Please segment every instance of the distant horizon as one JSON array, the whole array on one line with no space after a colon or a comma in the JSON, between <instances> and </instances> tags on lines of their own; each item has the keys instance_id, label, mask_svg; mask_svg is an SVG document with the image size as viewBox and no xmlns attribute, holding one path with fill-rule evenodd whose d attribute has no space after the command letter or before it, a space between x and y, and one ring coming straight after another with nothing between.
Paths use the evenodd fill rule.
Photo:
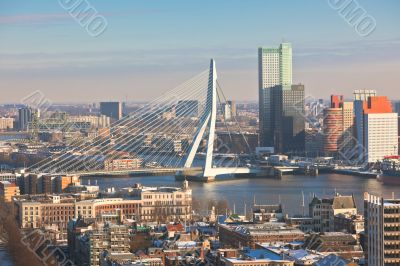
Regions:
<instances>
[{"instance_id":1,"label":"distant horizon","mask_svg":"<svg viewBox=\"0 0 400 266\"><path fill-rule=\"evenodd\" d=\"M400 81L398 70L400 66L400 32L397 27L400 23L400 19L396 13L400 8L400 1L388 0L383 3L372 1L359 1L359 5L376 21L376 27L370 34L363 36L352 26L326 1L319 1L310 5L286 0L277 2L225 0L218 1L186 2L173 0L166 2L158 1L154 2L142 1L126 2L117 0L112 3L94 0L89 2L107 22L107 28L95 38L82 26L56 1L31 1L15 0L0 2L0 31L2 38L0 45L0 89L3 93L1 103L17 102L38 89L53 102L99 102L105 99L121 101L149 101L180 84L207 68L211 57L216 60L219 81L227 98L243 101L258 101L258 83L257 48L261 46L276 47L283 41L291 43L293 48L293 83L301 83L305 85L306 96L317 98L328 98L330 94L342 94L350 98L354 89L376 89L379 95L387 95L390 99L399 98L397 85ZM281 14L285 14L285 20L280 19Z\"/></svg>"}]
</instances>

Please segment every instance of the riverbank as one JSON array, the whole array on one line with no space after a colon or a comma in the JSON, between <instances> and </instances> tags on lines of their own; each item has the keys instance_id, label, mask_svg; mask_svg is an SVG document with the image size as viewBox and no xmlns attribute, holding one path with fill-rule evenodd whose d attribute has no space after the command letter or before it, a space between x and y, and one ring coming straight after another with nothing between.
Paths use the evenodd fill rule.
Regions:
<instances>
[{"instance_id":1,"label":"riverbank","mask_svg":"<svg viewBox=\"0 0 400 266\"><path fill-rule=\"evenodd\" d=\"M222 178L210 183L190 182L190 186L193 190L193 197L200 199L206 198L209 199L220 200L224 199L228 201L232 209L234 203L237 211L243 212L245 203L249 208L255 199L258 204L267 204L282 203L285 212L291 215L299 214L299 210L301 210L302 192L305 194L305 203L310 202L314 193L319 197L332 197L336 192L345 195L349 195L354 194L357 206L361 213L363 209L363 196L366 191L380 196L391 197L393 191L397 197L400 197L400 186L396 187L384 185L375 179L372 179L350 175L328 174L325 173L318 176L290 175L283 175L281 179L273 178L241 178L237 179L231 178ZM93 185L97 179L100 188L113 187L125 187L132 186L136 183L140 183L147 186L180 186L182 181L176 181L174 176L150 176L146 177L107 178L101 177L82 178L83 183L87 183L89 179Z\"/></svg>"}]
</instances>

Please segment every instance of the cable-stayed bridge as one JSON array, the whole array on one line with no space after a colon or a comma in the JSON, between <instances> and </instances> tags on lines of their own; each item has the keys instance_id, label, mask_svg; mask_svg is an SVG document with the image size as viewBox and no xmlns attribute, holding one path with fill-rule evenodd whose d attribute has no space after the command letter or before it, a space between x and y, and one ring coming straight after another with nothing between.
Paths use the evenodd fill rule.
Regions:
<instances>
[{"instance_id":1,"label":"cable-stayed bridge","mask_svg":"<svg viewBox=\"0 0 400 266\"><path fill-rule=\"evenodd\" d=\"M150 102L138 110L111 125L110 130L100 131L97 136L70 143L64 151L54 155L30 167L30 171L55 175L75 174L80 175L99 175L140 174L175 173L178 178L189 178L201 181L211 181L220 175L254 173L258 170L247 167L238 157L231 158L214 156L214 151L220 147L215 147L217 115L226 99L218 83L215 62L212 58L209 68L187 81ZM204 159L195 159L196 155L200 151L204 153ZM120 164L127 162L131 163L129 167ZM242 135L246 144L248 140ZM229 133L229 125L225 125ZM225 148L230 146L224 144Z\"/></svg>"}]
</instances>

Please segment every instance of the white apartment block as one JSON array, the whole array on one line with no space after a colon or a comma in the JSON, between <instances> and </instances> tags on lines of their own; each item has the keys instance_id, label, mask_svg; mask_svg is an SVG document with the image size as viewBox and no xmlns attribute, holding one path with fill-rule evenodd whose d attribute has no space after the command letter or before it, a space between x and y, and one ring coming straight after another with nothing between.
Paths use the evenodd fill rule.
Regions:
<instances>
[{"instance_id":1,"label":"white apartment block","mask_svg":"<svg viewBox=\"0 0 400 266\"><path fill-rule=\"evenodd\" d=\"M381 161L385 156L394 155L398 154L398 113L373 113L364 115L364 137L365 141L364 154L363 158L365 158L367 162L371 162L373 163L379 160Z\"/></svg>"}]
</instances>

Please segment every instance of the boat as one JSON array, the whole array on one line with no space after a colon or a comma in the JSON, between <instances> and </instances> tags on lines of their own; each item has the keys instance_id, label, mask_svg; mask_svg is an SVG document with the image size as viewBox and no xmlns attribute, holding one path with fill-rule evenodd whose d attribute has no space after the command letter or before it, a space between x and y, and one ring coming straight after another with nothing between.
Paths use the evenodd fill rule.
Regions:
<instances>
[{"instance_id":1,"label":"boat","mask_svg":"<svg viewBox=\"0 0 400 266\"><path fill-rule=\"evenodd\" d=\"M381 165L381 170L382 174L380 176L380 180L384 183L382 184L393 185L400 185L400 156L386 156L382 162Z\"/></svg>"}]
</instances>

